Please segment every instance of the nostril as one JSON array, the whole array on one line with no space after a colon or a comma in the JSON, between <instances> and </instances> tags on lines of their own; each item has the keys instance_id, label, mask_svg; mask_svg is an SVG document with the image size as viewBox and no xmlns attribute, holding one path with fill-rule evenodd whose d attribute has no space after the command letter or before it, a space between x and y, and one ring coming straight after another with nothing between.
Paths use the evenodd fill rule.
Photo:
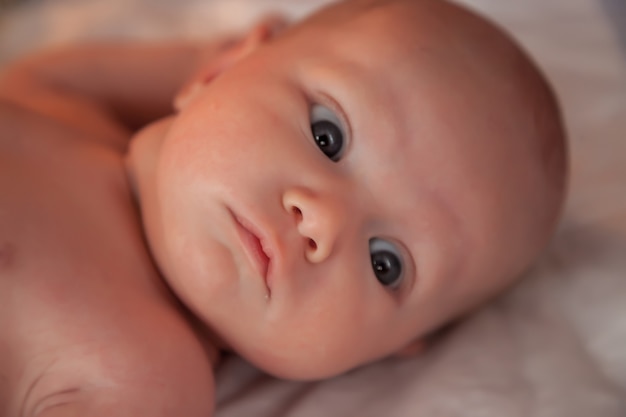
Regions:
<instances>
[{"instance_id":1,"label":"nostril","mask_svg":"<svg viewBox=\"0 0 626 417\"><path fill-rule=\"evenodd\" d=\"M317 249L317 243L312 239L308 239L308 245L310 249L315 250Z\"/></svg>"},{"instance_id":2,"label":"nostril","mask_svg":"<svg viewBox=\"0 0 626 417\"><path fill-rule=\"evenodd\" d=\"M293 206L292 208L292 212L294 215L296 219L296 220L301 221L302 219L302 214L301 210L297 207Z\"/></svg>"}]
</instances>

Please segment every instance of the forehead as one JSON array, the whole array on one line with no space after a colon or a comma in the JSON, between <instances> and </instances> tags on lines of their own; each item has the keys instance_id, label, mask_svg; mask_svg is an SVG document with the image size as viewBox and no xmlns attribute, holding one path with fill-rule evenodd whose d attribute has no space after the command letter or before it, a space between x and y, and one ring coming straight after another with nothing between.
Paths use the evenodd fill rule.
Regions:
<instances>
[{"instance_id":1,"label":"forehead","mask_svg":"<svg viewBox=\"0 0 626 417\"><path fill-rule=\"evenodd\" d=\"M415 22L397 18L402 15L399 1L347 1L336 4L289 28L280 39L282 51L289 49L290 56L302 57L316 55L318 59L325 58L360 59L373 68L385 68L395 64L397 59L402 55L406 56L405 51L401 50L400 45L406 46L406 42L415 27Z\"/></svg>"}]
</instances>

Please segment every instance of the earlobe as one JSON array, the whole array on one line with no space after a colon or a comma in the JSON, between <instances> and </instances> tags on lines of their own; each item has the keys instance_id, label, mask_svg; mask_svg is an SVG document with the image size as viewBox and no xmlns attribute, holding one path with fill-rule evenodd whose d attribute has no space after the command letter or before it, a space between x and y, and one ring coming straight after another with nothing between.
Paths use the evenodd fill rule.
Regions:
<instances>
[{"instance_id":1,"label":"earlobe","mask_svg":"<svg viewBox=\"0 0 626 417\"><path fill-rule=\"evenodd\" d=\"M424 352L426 348L427 344L423 339L416 339L411 342L407 345L396 352L393 356L400 358L407 358L416 356Z\"/></svg>"},{"instance_id":2,"label":"earlobe","mask_svg":"<svg viewBox=\"0 0 626 417\"><path fill-rule=\"evenodd\" d=\"M410 342L410 343L395 353L395 356L400 357L410 357L422 354L428 349L434 345L454 327L455 327L459 320L458 319L454 319L430 332L423 335Z\"/></svg>"},{"instance_id":3,"label":"earlobe","mask_svg":"<svg viewBox=\"0 0 626 417\"><path fill-rule=\"evenodd\" d=\"M287 20L281 16L275 15L270 16L267 16L263 19L249 31L240 43L241 49L239 53L242 57L247 55L261 45L267 42L273 38L287 26Z\"/></svg>"},{"instance_id":4,"label":"earlobe","mask_svg":"<svg viewBox=\"0 0 626 417\"><path fill-rule=\"evenodd\" d=\"M278 34L287 24L286 20L278 16L271 16L266 18L254 27L240 40L218 52L209 60L201 65L199 69L179 92L174 99L174 109L179 112L197 97L204 87L220 74L228 69L262 45L270 40Z\"/></svg>"}]
</instances>

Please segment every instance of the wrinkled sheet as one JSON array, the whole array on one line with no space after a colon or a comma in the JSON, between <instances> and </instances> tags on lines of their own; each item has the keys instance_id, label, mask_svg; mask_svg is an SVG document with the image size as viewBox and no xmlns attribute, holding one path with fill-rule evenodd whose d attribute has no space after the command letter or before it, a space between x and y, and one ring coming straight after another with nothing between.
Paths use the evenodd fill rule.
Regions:
<instances>
[{"instance_id":1,"label":"wrinkled sheet","mask_svg":"<svg viewBox=\"0 0 626 417\"><path fill-rule=\"evenodd\" d=\"M499 417L527 416L608 417L626 416L626 13L622 0L591 1L587 0L463 0L511 31L537 60L554 85L562 103L571 144L571 187L563 221L550 247L519 285L465 321L423 356L410 359L389 359L323 382L303 383L280 381L264 375L236 357L228 358L218 372L218 417L394 416ZM288 16L298 19L325 1L285 0L32 0L15 9L6 9L0 17L0 63L33 48L88 39L131 37L135 38L200 37L244 28L268 10L281 10Z\"/></svg>"}]
</instances>

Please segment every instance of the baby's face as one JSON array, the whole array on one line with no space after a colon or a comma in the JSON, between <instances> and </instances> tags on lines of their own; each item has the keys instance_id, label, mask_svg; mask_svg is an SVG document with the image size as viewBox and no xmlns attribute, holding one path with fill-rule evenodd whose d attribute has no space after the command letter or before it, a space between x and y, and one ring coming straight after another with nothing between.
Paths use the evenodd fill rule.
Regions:
<instances>
[{"instance_id":1,"label":"baby's face","mask_svg":"<svg viewBox=\"0 0 626 417\"><path fill-rule=\"evenodd\" d=\"M165 258L159 260L174 291L189 308L237 352L271 373L292 378L315 378L328 376L393 353L423 336L506 284L501 276L519 272L517 243L506 238L507 217L501 211L510 207L503 178L494 178L493 173L516 174L516 154L527 150L497 142L499 112L487 98L486 83L469 69L454 65L447 54L419 41L388 35L390 22L383 12L374 10L334 27L332 21L295 30L258 50L205 87L205 91L182 111L174 123L163 147L157 178ZM512 187L535 180L530 172L528 181L512 179ZM416 57L406 58L409 49Z\"/></svg>"}]
</instances>

